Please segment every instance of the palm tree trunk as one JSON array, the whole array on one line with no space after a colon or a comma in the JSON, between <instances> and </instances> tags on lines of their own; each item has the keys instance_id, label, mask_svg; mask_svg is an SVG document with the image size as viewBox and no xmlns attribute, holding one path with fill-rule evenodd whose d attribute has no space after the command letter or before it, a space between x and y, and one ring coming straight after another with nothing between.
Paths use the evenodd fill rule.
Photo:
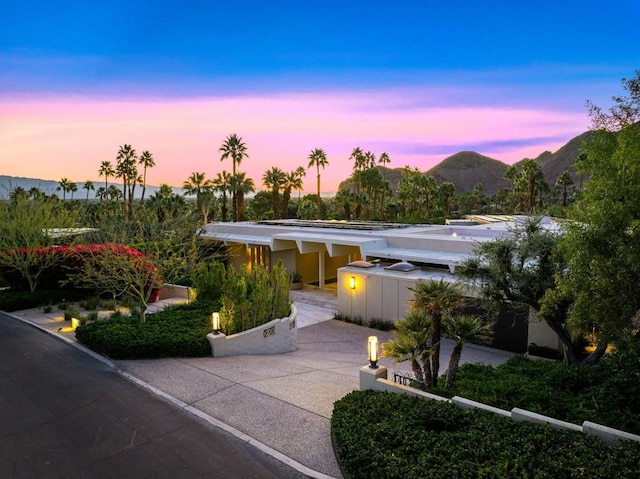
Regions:
<instances>
[{"instance_id":1,"label":"palm tree trunk","mask_svg":"<svg viewBox=\"0 0 640 479\"><path fill-rule=\"evenodd\" d=\"M422 369L417 359L413 358L415 359L411 359L411 364L414 376L416 380L424 384L424 377Z\"/></svg>"},{"instance_id":2,"label":"palm tree trunk","mask_svg":"<svg viewBox=\"0 0 640 479\"><path fill-rule=\"evenodd\" d=\"M422 367L423 371L424 383L426 388L430 388L434 386L433 379L433 375L429 355L422 358Z\"/></svg>"},{"instance_id":3,"label":"palm tree trunk","mask_svg":"<svg viewBox=\"0 0 640 479\"><path fill-rule=\"evenodd\" d=\"M457 342L452 352L451 357L449 363L446 381L445 387L450 389L453 385L455 380L463 346L463 342Z\"/></svg>"},{"instance_id":4,"label":"palm tree trunk","mask_svg":"<svg viewBox=\"0 0 640 479\"><path fill-rule=\"evenodd\" d=\"M431 353L432 379L433 386L436 387L437 385L440 364L439 360L440 356L440 344L442 336L442 317L438 314L433 314L432 322L433 332L433 349Z\"/></svg>"}]
</instances>

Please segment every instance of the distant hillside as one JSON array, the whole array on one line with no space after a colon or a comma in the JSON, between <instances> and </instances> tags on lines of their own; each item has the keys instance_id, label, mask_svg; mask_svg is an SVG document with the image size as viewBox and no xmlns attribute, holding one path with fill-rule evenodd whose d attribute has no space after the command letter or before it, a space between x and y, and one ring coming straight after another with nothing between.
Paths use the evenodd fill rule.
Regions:
<instances>
[{"instance_id":1,"label":"distant hillside","mask_svg":"<svg viewBox=\"0 0 640 479\"><path fill-rule=\"evenodd\" d=\"M477 183L483 183L483 191L485 195L494 195L499 189L510 187L510 182L502 178L509 166L499 161L472 151L463 151L448 157L434 167L427 171L427 174L432 174L439 184L446 181L452 182L456 187L456 193L463 193L471 192Z\"/></svg>"},{"instance_id":2,"label":"distant hillside","mask_svg":"<svg viewBox=\"0 0 640 479\"><path fill-rule=\"evenodd\" d=\"M580 185L580 179L573 166L585 142L591 138L593 132L585 132L571 140L557 151L553 153L547 151L535 158L541 165L549 186L553 186L560 175L567 169L571 174L575 185Z\"/></svg>"},{"instance_id":3,"label":"distant hillside","mask_svg":"<svg viewBox=\"0 0 640 479\"><path fill-rule=\"evenodd\" d=\"M58 181L0 175L0 199L7 199L11 190L20 187L28 191L32 188L38 188L47 195L56 194L62 199L62 191L56 191L59 186ZM84 188L84 182L77 182L78 191L73 194L73 199L85 199L87 196L87 192ZM148 185L146 188L145 198L147 198L158 190L158 187ZM142 187L136 187L135 196L138 199L142 193ZM97 190L100 186L104 186L104 181L94 182L94 188ZM95 199L95 191L89 191L88 199ZM173 188L174 193L182 194L183 190L179 188ZM110 183L108 184L115 184L122 190L122 184ZM72 194L67 193L65 198L70 199Z\"/></svg>"},{"instance_id":4,"label":"distant hillside","mask_svg":"<svg viewBox=\"0 0 640 479\"><path fill-rule=\"evenodd\" d=\"M491 195L503 188L511 188L511 182L502 178L508 169L508 165L497 160L472 151L463 151L448 157L425 173L433 175L439 184L446 181L454 183L457 193L471 192L477 183L482 183L484 195ZM577 187L582 181L574 169L573 165L583 145L591 136L592 132L586 132L574 138L554 153L546 151L535 158L541 165L549 186L553 186L564 170L569 170ZM395 168L391 169L378 166L394 192L401 176L402 168ZM521 160L517 165L525 160Z\"/></svg>"}]
</instances>

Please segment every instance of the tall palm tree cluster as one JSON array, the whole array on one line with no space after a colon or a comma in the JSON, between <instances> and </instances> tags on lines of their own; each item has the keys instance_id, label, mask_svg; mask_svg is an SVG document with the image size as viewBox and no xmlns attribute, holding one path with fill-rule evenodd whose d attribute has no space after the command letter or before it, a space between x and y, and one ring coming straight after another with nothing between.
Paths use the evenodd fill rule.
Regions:
<instances>
[{"instance_id":1,"label":"tall palm tree cluster","mask_svg":"<svg viewBox=\"0 0 640 479\"><path fill-rule=\"evenodd\" d=\"M263 206L250 209L251 218L265 218L284 219L292 217L321 218L326 216L351 220L373 220L423 222L438 221L453 214L465 214L473 212L532 212L541 209L550 191L539 163L528 158L519 164L509 167L504 177L513 183L512 190L502 190L492 197L485 197L482 183L477 183L471 193L457 194L455 185L447 180L439 185L433 176L407 166L400 169L400 175L394 192L388 180L390 157L385 151L377 157L375 153L357 147L352 150L349 160L353 162L352 174L345 180L332 200L327 202L322 199L321 173L329 164L326 152L321 148L313 148L306 159L307 165L288 172L275 165L263 173L261 180L267 191L257 193ZM244 221L246 217L245 197L256 190L254 180L238 169L244 159L249 158L247 146L241 137L234 133L226 137L219 148L220 161L231 161L231 174L225 169L209 180L204 172L193 172L182 184L184 195L194 197L198 220L201 224L214 219L224 221ZM153 155L147 150L138 155L130 143L119 146L115 161L102 161L98 171L105 184L96 188L91 180L85 181L82 188L86 190L85 204L88 203L90 191L96 190L96 197L113 216L115 205L120 202L123 214L129 221L134 217L136 188L141 187L139 205L145 205L148 169L155 166ZM184 202L174 199L175 193L165 184L153 196L152 206L159 218L168 218L185 208ZM555 198L562 197L562 205L566 207L573 182L570 172L566 171L556 181ZM314 170L316 178L316 194L300 198L307 169ZM61 178L58 189L66 201L68 193L72 199L79 186L67 178ZM294 190L298 191L297 211L289 211ZM110 179L119 179L122 186L110 184Z\"/></svg>"}]
</instances>

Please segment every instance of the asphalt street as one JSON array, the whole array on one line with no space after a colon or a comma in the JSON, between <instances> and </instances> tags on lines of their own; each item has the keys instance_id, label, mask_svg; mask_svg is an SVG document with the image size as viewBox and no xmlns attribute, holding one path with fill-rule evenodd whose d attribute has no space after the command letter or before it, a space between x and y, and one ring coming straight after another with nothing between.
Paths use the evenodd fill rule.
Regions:
<instances>
[{"instance_id":1,"label":"asphalt street","mask_svg":"<svg viewBox=\"0 0 640 479\"><path fill-rule=\"evenodd\" d=\"M216 428L124 379L102 362L45 333L0 313L0 477L5 478L221 478L301 478L301 474L239 439Z\"/></svg>"}]
</instances>

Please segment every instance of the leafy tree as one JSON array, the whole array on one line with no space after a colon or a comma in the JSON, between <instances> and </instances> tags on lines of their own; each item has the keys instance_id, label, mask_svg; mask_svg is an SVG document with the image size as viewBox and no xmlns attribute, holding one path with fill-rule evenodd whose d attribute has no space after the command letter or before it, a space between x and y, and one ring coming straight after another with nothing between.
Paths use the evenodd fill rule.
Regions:
<instances>
[{"instance_id":1,"label":"leafy tree","mask_svg":"<svg viewBox=\"0 0 640 479\"><path fill-rule=\"evenodd\" d=\"M309 162L308 164L308 168L315 166L317 170L317 209L318 219L320 219L322 210L321 205L321 179L320 170L321 166L324 169L328 163L327 157L325 151L319 148L315 148L317 149L312 150L308 157Z\"/></svg>"},{"instance_id":2,"label":"leafy tree","mask_svg":"<svg viewBox=\"0 0 640 479\"><path fill-rule=\"evenodd\" d=\"M55 228L67 228L76 226L77 216L75 211L58 208L55 201L49 198L42 201L35 201L22 197L17 197L9 203L0 201L0 267L20 272L27 282L31 292L35 291L42 274L59 260L58 256L51 254L44 248L53 245L53 240L49 232Z\"/></svg>"},{"instance_id":3,"label":"leafy tree","mask_svg":"<svg viewBox=\"0 0 640 479\"><path fill-rule=\"evenodd\" d=\"M590 177L579 200L573 206L569 216L576 221L568 223L562 243L562 250L567 262L568 275L563 276L562 285L574 296L574 302L569 313L571 324L579 328L594 330L600 336L599 351L603 351L608 342L624 340L637 328L635 322L639 316L640 300L637 289L640 282L640 161L640 71L636 71L636 78L622 80L625 95L613 97L613 104L607 112L589 102L593 135L583 149L584 155L576 164L578 173L588 173Z\"/></svg>"},{"instance_id":4,"label":"leafy tree","mask_svg":"<svg viewBox=\"0 0 640 479\"><path fill-rule=\"evenodd\" d=\"M137 305L137 313L141 322L145 322L145 312L153 291L162 285L162 279L155 264L139 251L120 245L109 245L108 247L96 249L86 248L83 253L77 256L80 263L80 271L70 275L69 281L78 286L89 288L117 296L129 297L134 300Z\"/></svg>"},{"instance_id":5,"label":"leafy tree","mask_svg":"<svg viewBox=\"0 0 640 479\"><path fill-rule=\"evenodd\" d=\"M232 178L237 178L237 167L241 162L243 158L248 158L247 148L243 140L234 133L228 136L227 137L218 151L222 153L221 158L221 162L231 157L232 163ZM237 188L240 182L236 181L232 193L232 221L238 221L238 197L239 193Z\"/></svg>"},{"instance_id":6,"label":"leafy tree","mask_svg":"<svg viewBox=\"0 0 640 479\"><path fill-rule=\"evenodd\" d=\"M514 227L510 235L480 244L474 251L474 256L464 261L456 270L461 276L469 281L471 286L479 289L480 296L495 306L506 304L512 307L530 307L543 319L558 336L563 345L565 360L568 364L576 364L578 359L567 322L567 315L571 300L570 296L556 288L556 278L566 270L566 265L561 256L556 253L560 237L557 232L546 228L541 224L540 218L532 218Z\"/></svg>"}]
</instances>

